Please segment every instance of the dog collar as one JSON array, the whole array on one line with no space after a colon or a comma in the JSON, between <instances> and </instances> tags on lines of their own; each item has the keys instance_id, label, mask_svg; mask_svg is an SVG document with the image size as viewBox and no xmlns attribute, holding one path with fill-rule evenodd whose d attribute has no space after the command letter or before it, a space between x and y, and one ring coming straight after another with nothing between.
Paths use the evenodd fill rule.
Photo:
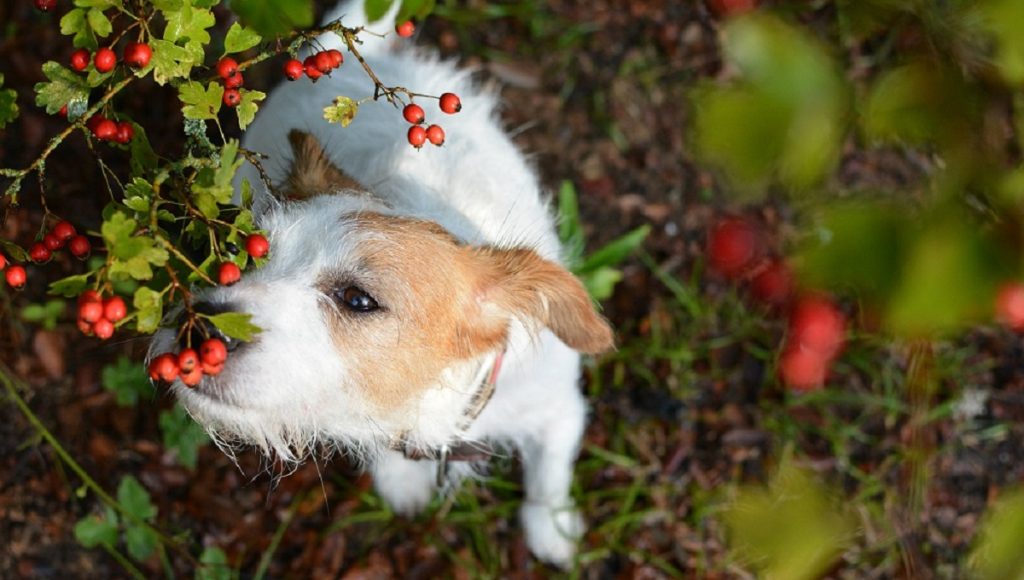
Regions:
<instances>
[{"instance_id":1,"label":"dog collar","mask_svg":"<svg viewBox=\"0 0 1024 580\"><path fill-rule=\"evenodd\" d=\"M391 448L402 451L406 459L419 460L438 460L437 486L443 485L450 461L477 461L484 460L493 455L493 450L488 443L462 440L449 444L445 444L435 449L424 449L410 445L404 433ZM481 413L493 396L496 388L497 379L500 372L505 352L501 351L495 357L488 371L484 366L485 376L464 412L463 420L460 426L463 431L467 430Z\"/></svg>"}]
</instances>

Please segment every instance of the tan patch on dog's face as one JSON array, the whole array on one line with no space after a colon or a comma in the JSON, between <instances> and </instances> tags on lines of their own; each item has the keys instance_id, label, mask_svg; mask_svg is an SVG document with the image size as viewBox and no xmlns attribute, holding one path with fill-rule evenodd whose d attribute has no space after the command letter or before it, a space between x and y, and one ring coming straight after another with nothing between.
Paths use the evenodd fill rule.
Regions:
<instances>
[{"instance_id":1,"label":"tan patch on dog's face","mask_svg":"<svg viewBox=\"0 0 1024 580\"><path fill-rule=\"evenodd\" d=\"M454 364L501 348L506 340L510 320L517 317L551 329L571 347L587 352L598 352L611 347L611 332L606 323L594 312L586 293L571 273L529 251L463 247L439 225L426 221L367 213L346 217L360 239L352 271L324 273L318 283L319 290L334 302L324 307L334 345L368 400L385 410L397 410L436 383L444 370ZM347 306L347 297L369 296L378 308L363 312Z\"/></svg>"}]
</instances>

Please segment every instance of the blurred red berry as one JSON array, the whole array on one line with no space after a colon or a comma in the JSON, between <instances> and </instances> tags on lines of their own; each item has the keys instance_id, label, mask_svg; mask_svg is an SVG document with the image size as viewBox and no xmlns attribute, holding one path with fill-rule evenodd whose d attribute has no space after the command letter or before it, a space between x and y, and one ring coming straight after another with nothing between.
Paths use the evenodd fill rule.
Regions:
<instances>
[{"instance_id":1,"label":"blurred red berry","mask_svg":"<svg viewBox=\"0 0 1024 580\"><path fill-rule=\"evenodd\" d=\"M134 127L130 122L124 121L117 124L117 131L113 140L121 144L126 144L130 143L134 136Z\"/></svg>"},{"instance_id":2,"label":"blurred red berry","mask_svg":"<svg viewBox=\"0 0 1024 580\"><path fill-rule=\"evenodd\" d=\"M203 370L200 366L196 366L188 371L181 369L179 377L182 383L189 387L195 387L201 382L204 375Z\"/></svg>"},{"instance_id":3,"label":"blurred red berry","mask_svg":"<svg viewBox=\"0 0 1024 580\"><path fill-rule=\"evenodd\" d=\"M796 305L791 315L789 323L790 341L792 345L818 353L826 358L834 357L842 347L845 340L846 325L844 316L828 299L817 297L803 297Z\"/></svg>"},{"instance_id":4,"label":"blurred red berry","mask_svg":"<svg viewBox=\"0 0 1024 580\"><path fill-rule=\"evenodd\" d=\"M225 80L232 76L238 72L238 64L232 57L224 57L217 63L216 68L217 73L220 78Z\"/></svg>"},{"instance_id":5,"label":"blurred red berry","mask_svg":"<svg viewBox=\"0 0 1024 580\"><path fill-rule=\"evenodd\" d=\"M228 78L224 79L223 83L226 89L237 89L243 86L244 82L244 78L242 74L236 71L236 73Z\"/></svg>"},{"instance_id":6,"label":"blurred red berry","mask_svg":"<svg viewBox=\"0 0 1024 580\"><path fill-rule=\"evenodd\" d=\"M241 100L241 96L238 90L233 88L229 88L224 91L222 99L224 105L231 107L235 107L239 104Z\"/></svg>"},{"instance_id":7,"label":"blurred red berry","mask_svg":"<svg viewBox=\"0 0 1024 580\"><path fill-rule=\"evenodd\" d=\"M123 60L130 66L134 68L145 68L149 63L152 56L152 50L149 44L132 42L126 45L123 55Z\"/></svg>"},{"instance_id":8,"label":"blurred red berry","mask_svg":"<svg viewBox=\"0 0 1024 580\"><path fill-rule=\"evenodd\" d=\"M76 319L76 324L81 333L86 336L93 336L93 329L92 324L80 318Z\"/></svg>"},{"instance_id":9,"label":"blurred red berry","mask_svg":"<svg viewBox=\"0 0 1024 580\"><path fill-rule=\"evenodd\" d=\"M779 361L779 372L782 379L791 389L799 391L810 391L822 388L827 376L829 362L828 358L817 352L796 346L785 349Z\"/></svg>"},{"instance_id":10,"label":"blurred red berry","mask_svg":"<svg viewBox=\"0 0 1024 580\"><path fill-rule=\"evenodd\" d=\"M100 302L102 299L100 295L96 290L88 289L78 296L77 302L79 306L88 302Z\"/></svg>"},{"instance_id":11,"label":"blurred red berry","mask_svg":"<svg viewBox=\"0 0 1024 580\"><path fill-rule=\"evenodd\" d=\"M190 372L199 365L200 362L198 353L192 348L182 350L178 355L177 364L182 372Z\"/></svg>"},{"instance_id":12,"label":"blurred red berry","mask_svg":"<svg viewBox=\"0 0 1024 580\"><path fill-rule=\"evenodd\" d=\"M314 54L313 56L314 60L313 61L315 67L322 73L326 74L333 70L333 60L329 54L325 51Z\"/></svg>"},{"instance_id":13,"label":"blurred red berry","mask_svg":"<svg viewBox=\"0 0 1024 580\"><path fill-rule=\"evenodd\" d=\"M109 119L102 119L97 123L96 128L92 131L95 137L101 140L113 140L117 135L118 128L117 123Z\"/></svg>"},{"instance_id":14,"label":"blurred red berry","mask_svg":"<svg viewBox=\"0 0 1024 580\"><path fill-rule=\"evenodd\" d=\"M76 235L76 231L73 225L67 221L62 220L53 226L51 233L63 242L66 242Z\"/></svg>"},{"instance_id":15,"label":"blurred red berry","mask_svg":"<svg viewBox=\"0 0 1024 580\"><path fill-rule=\"evenodd\" d=\"M81 47L73 52L70 57L70 65L72 69L78 72L82 72L87 68L90 61L90 55L89 51Z\"/></svg>"},{"instance_id":16,"label":"blurred red berry","mask_svg":"<svg viewBox=\"0 0 1024 580\"><path fill-rule=\"evenodd\" d=\"M751 266L759 250L760 242L758 229L747 220L739 218L725 218L717 223L709 234L708 245L708 254L711 267L722 274L729 277L736 277L742 274L747 268Z\"/></svg>"},{"instance_id":17,"label":"blurred red berry","mask_svg":"<svg viewBox=\"0 0 1024 580\"><path fill-rule=\"evenodd\" d=\"M1020 331L1024 330L1024 283L1016 282L1011 282L1002 285L998 291L995 304L996 316L999 321L1015 331Z\"/></svg>"},{"instance_id":18,"label":"blurred red berry","mask_svg":"<svg viewBox=\"0 0 1024 580\"><path fill-rule=\"evenodd\" d=\"M215 376L219 374L223 371L224 366L224 362L217 364L211 364L204 362L201 365L202 371L206 374L211 376Z\"/></svg>"},{"instance_id":19,"label":"blurred red berry","mask_svg":"<svg viewBox=\"0 0 1024 580\"><path fill-rule=\"evenodd\" d=\"M66 118L68 114L67 107L66 103L59 109L58 114L60 116L64 118Z\"/></svg>"},{"instance_id":20,"label":"blurred red berry","mask_svg":"<svg viewBox=\"0 0 1024 580\"><path fill-rule=\"evenodd\" d=\"M127 311L126 305L123 299L119 296L113 296L103 301L103 316L108 320L115 323L125 318Z\"/></svg>"},{"instance_id":21,"label":"blurred red berry","mask_svg":"<svg viewBox=\"0 0 1024 580\"><path fill-rule=\"evenodd\" d=\"M86 128L95 134L96 130L101 122L107 119L101 114L97 113L88 119L85 124Z\"/></svg>"},{"instance_id":22,"label":"blurred red berry","mask_svg":"<svg viewBox=\"0 0 1024 580\"><path fill-rule=\"evenodd\" d=\"M756 300L769 305L778 305L786 302L790 296L793 288L793 273L786 263L780 260L773 260L757 273L750 281L750 288L751 294Z\"/></svg>"},{"instance_id":23,"label":"blurred red berry","mask_svg":"<svg viewBox=\"0 0 1024 580\"><path fill-rule=\"evenodd\" d=\"M27 274L23 266L16 264L6 269L5 276L6 282L13 288L18 289L23 288L27 280Z\"/></svg>"},{"instance_id":24,"label":"blurred red berry","mask_svg":"<svg viewBox=\"0 0 1024 580\"><path fill-rule=\"evenodd\" d=\"M425 118L425 113L421 106L414 103L410 103L403 108L403 116L408 123L419 124L423 122Z\"/></svg>"},{"instance_id":25,"label":"blurred red berry","mask_svg":"<svg viewBox=\"0 0 1024 580\"><path fill-rule=\"evenodd\" d=\"M223 341L217 338L209 338L200 345L199 355L202 363L206 365L218 365L224 363L227 357L227 350Z\"/></svg>"},{"instance_id":26,"label":"blurred red berry","mask_svg":"<svg viewBox=\"0 0 1024 580\"><path fill-rule=\"evenodd\" d=\"M324 74L317 68L314 56L308 56L303 62L303 66L306 76L314 82Z\"/></svg>"},{"instance_id":27,"label":"blurred red berry","mask_svg":"<svg viewBox=\"0 0 1024 580\"><path fill-rule=\"evenodd\" d=\"M439 99L439 106L442 111L448 114L455 114L462 110L461 102L458 96L453 93L443 93Z\"/></svg>"},{"instance_id":28,"label":"blurred red berry","mask_svg":"<svg viewBox=\"0 0 1024 580\"><path fill-rule=\"evenodd\" d=\"M401 37L406 38L412 36L415 30L415 24L411 21L406 21L396 25L395 29L397 34Z\"/></svg>"},{"instance_id":29,"label":"blurred red berry","mask_svg":"<svg viewBox=\"0 0 1024 580\"><path fill-rule=\"evenodd\" d=\"M94 323L103 317L104 309L103 304L98 301L88 301L81 304L78 309L78 318L90 324Z\"/></svg>"},{"instance_id":30,"label":"blurred red berry","mask_svg":"<svg viewBox=\"0 0 1024 580\"><path fill-rule=\"evenodd\" d=\"M52 256L52 253L43 242L36 242L29 248L28 255L31 260L36 263L44 263L50 260Z\"/></svg>"},{"instance_id":31,"label":"blurred red berry","mask_svg":"<svg viewBox=\"0 0 1024 580\"><path fill-rule=\"evenodd\" d=\"M148 368L150 378L154 381L158 381L169 384L175 380L179 374L179 369L176 356L172 353L165 353L156 357L149 363Z\"/></svg>"},{"instance_id":32,"label":"blurred red berry","mask_svg":"<svg viewBox=\"0 0 1024 580\"><path fill-rule=\"evenodd\" d=\"M97 338L104 340L109 339L114 333L114 326L112 322L104 318L101 318L92 324L92 328L93 332Z\"/></svg>"},{"instance_id":33,"label":"blurred red berry","mask_svg":"<svg viewBox=\"0 0 1024 580\"><path fill-rule=\"evenodd\" d=\"M291 59L284 65L284 73L287 78L292 81L296 80L302 76L304 72L303 63L296 59Z\"/></svg>"},{"instance_id":34,"label":"blurred red berry","mask_svg":"<svg viewBox=\"0 0 1024 580\"><path fill-rule=\"evenodd\" d=\"M44 235L42 242L45 247L52 252L58 250L64 246L64 242L59 239L51 233L47 233L49 234Z\"/></svg>"},{"instance_id":35,"label":"blurred red berry","mask_svg":"<svg viewBox=\"0 0 1024 580\"><path fill-rule=\"evenodd\" d=\"M6 268L7 264L7 258L2 254L0 254L0 271L4 270Z\"/></svg>"},{"instance_id":36,"label":"blurred red berry","mask_svg":"<svg viewBox=\"0 0 1024 580\"><path fill-rule=\"evenodd\" d=\"M68 248L71 254L80 259L85 259L90 253L91 249L91 245L87 238L82 235L76 235L68 241Z\"/></svg>"},{"instance_id":37,"label":"blurred red berry","mask_svg":"<svg viewBox=\"0 0 1024 580\"><path fill-rule=\"evenodd\" d=\"M756 8L758 3L757 0L708 0L708 6L717 16L732 17L750 11Z\"/></svg>"},{"instance_id":38,"label":"blurred red berry","mask_svg":"<svg viewBox=\"0 0 1024 580\"><path fill-rule=\"evenodd\" d=\"M344 61L344 57L340 50L335 49L331 49L326 51L330 58L333 68L337 68L341 66Z\"/></svg>"},{"instance_id":39,"label":"blurred red berry","mask_svg":"<svg viewBox=\"0 0 1024 580\"><path fill-rule=\"evenodd\" d=\"M220 265L218 272L218 281L221 285L228 286L235 284L241 279L241 271L238 265L232 262L225 262Z\"/></svg>"},{"instance_id":40,"label":"blurred red berry","mask_svg":"<svg viewBox=\"0 0 1024 580\"><path fill-rule=\"evenodd\" d=\"M34 6L39 10L43 12L48 12L52 10L56 7L56 0L33 0Z\"/></svg>"},{"instance_id":41,"label":"blurred red berry","mask_svg":"<svg viewBox=\"0 0 1024 580\"><path fill-rule=\"evenodd\" d=\"M251 234L246 238L245 245L247 253L254 258L262 258L267 255L269 248L269 241L262 234Z\"/></svg>"},{"instance_id":42,"label":"blurred red berry","mask_svg":"<svg viewBox=\"0 0 1024 580\"><path fill-rule=\"evenodd\" d=\"M110 48L104 47L98 49L94 55L93 59L94 65L97 71L103 73L109 72L115 67L117 60L116 54Z\"/></svg>"},{"instance_id":43,"label":"blurred red berry","mask_svg":"<svg viewBox=\"0 0 1024 580\"><path fill-rule=\"evenodd\" d=\"M430 125L426 130L426 136L429 141L436 146L442 146L445 140L445 134L442 128L437 125Z\"/></svg>"},{"instance_id":44,"label":"blurred red berry","mask_svg":"<svg viewBox=\"0 0 1024 580\"><path fill-rule=\"evenodd\" d=\"M407 135L408 142L414 147L418 149L421 148L426 141L427 137L427 132L425 128L420 125L414 125L409 128Z\"/></svg>"}]
</instances>

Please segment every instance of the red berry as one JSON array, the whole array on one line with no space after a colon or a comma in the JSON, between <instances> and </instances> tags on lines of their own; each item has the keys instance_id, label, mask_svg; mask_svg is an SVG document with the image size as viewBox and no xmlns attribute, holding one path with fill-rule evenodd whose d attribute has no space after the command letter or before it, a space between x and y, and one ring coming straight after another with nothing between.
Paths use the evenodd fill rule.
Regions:
<instances>
[{"instance_id":1,"label":"red berry","mask_svg":"<svg viewBox=\"0 0 1024 580\"><path fill-rule=\"evenodd\" d=\"M116 54L110 48L104 47L97 50L94 56L93 60L96 70L102 73L110 72L115 67L117 60Z\"/></svg>"},{"instance_id":2,"label":"red berry","mask_svg":"<svg viewBox=\"0 0 1024 580\"><path fill-rule=\"evenodd\" d=\"M211 376L215 376L221 373L224 367L224 363L215 364L211 364L204 362L201 365L201 370L206 374Z\"/></svg>"},{"instance_id":3,"label":"red berry","mask_svg":"<svg viewBox=\"0 0 1024 580\"><path fill-rule=\"evenodd\" d=\"M238 72L238 64L232 57L224 57L216 65L217 74L223 79L227 79Z\"/></svg>"},{"instance_id":4,"label":"red berry","mask_svg":"<svg viewBox=\"0 0 1024 580\"><path fill-rule=\"evenodd\" d=\"M306 58L303 62L304 71L309 78L314 82L322 76L323 74L316 65L315 61L315 57L311 55Z\"/></svg>"},{"instance_id":5,"label":"red berry","mask_svg":"<svg viewBox=\"0 0 1024 580\"><path fill-rule=\"evenodd\" d=\"M62 220L53 226L51 233L61 241L66 242L76 235L76 231L73 225L68 222Z\"/></svg>"},{"instance_id":6,"label":"red berry","mask_svg":"<svg viewBox=\"0 0 1024 580\"><path fill-rule=\"evenodd\" d=\"M49 234L44 235L42 242L45 247L52 252L58 250L64 246L64 242L59 239L51 233L47 233Z\"/></svg>"},{"instance_id":7,"label":"red berry","mask_svg":"<svg viewBox=\"0 0 1024 580\"><path fill-rule=\"evenodd\" d=\"M442 146L445 140L445 134L442 128L437 125L430 125L426 130L426 136L429 141L436 146Z\"/></svg>"},{"instance_id":8,"label":"red berry","mask_svg":"<svg viewBox=\"0 0 1024 580\"><path fill-rule=\"evenodd\" d=\"M79 306L89 302L101 302L102 299L100 295L97 291L91 289L87 289L78 297L77 302Z\"/></svg>"},{"instance_id":9,"label":"red berry","mask_svg":"<svg viewBox=\"0 0 1024 580\"><path fill-rule=\"evenodd\" d=\"M200 383L204 375L202 367L197 365L189 371L181 370L179 377L182 383L189 387L195 387Z\"/></svg>"},{"instance_id":10,"label":"red berry","mask_svg":"<svg viewBox=\"0 0 1024 580\"><path fill-rule=\"evenodd\" d=\"M223 364L227 357L227 350L223 341L217 338L209 338L201 344L199 352L201 361L204 365L209 365L213 366Z\"/></svg>"},{"instance_id":11,"label":"red berry","mask_svg":"<svg viewBox=\"0 0 1024 580\"><path fill-rule=\"evenodd\" d=\"M304 72L303 63L296 59L291 59L284 65L284 73L287 78L292 81L296 80L302 76Z\"/></svg>"},{"instance_id":12,"label":"red berry","mask_svg":"<svg viewBox=\"0 0 1024 580\"><path fill-rule=\"evenodd\" d=\"M58 115L66 119L68 112L66 103L64 106L63 104L61 108L58 112Z\"/></svg>"},{"instance_id":13,"label":"red berry","mask_svg":"<svg viewBox=\"0 0 1024 580\"><path fill-rule=\"evenodd\" d=\"M401 37L406 38L412 36L415 30L415 24L411 21L406 21L396 25L395 29L397 34Z\"/></svg>"},{"instance_id":14,"label":"red berry","mask_svg":"<svg viewBox=\"0 0 1024 580\"><path fill-rule=\"evenodd\" d=\"M224 86L229 89L236 89L242 87L244 83L244 79L241 73L237 72L224 80Z\"/></svg>"},{"instance_id":15,"label":"red berry","mask_svg":"<svg viewBox=\"0 0 1024 580\"><path fill-rule=\"evenodd\" d=\"M76 235L68 241L68 248L71 254L80 259L85 259L90 253L91 249L91 245L87 238L82 235Z\"/></svg>"},{"instance_id":16,"label":"red berry","mask_svg":"<svg viewBox=\"0 0 1024 580\"><path fill-rule=\"evenodd\" d=\"M56 0L34 0L33 2L35 7L39 10L43 12L48 12L52 10L56 7Z\"/></svg>"},{"instance_id":17,"label":"red berry","mask_svg":"<svg viewBox=\"0 0 1024 580\"><path fill-rule=\"evenodd\" d=\"M825 358L831 358L840 350L845 339L845 318L829 300L817 297L805 297L796 305L790 318L789 327L791 344L819 354Z\"/></svg>"},{"instance_id":18,"label":"red berry","mask_svg":"<svg viewBox=\"0 0 1024 580\"><path fill-rule=\"evenodd\" d=\"M735 16L752 10L756 8L758 3L757 0L709 0L708 3L710 9L718 16Z\"/></svg>"},{"instance_id":19,"label":"red berry","mask_svg":"<svg viewBox=\"0 0 1024 580\"><path fill-rule=\"evenodd\" d=\"M186 373L190 372L198 366L200 361L198 353L193 349L183 349L178 355L177 363L181 371Z\"/></svg>"},{"instance_id":20,"label":"red berry","mask_svg":"<svg viewBox=\"0 0 1024 580\"><path fill-rule=\"evenodd\" d=\"M95 137L101 140L113 140L117 135L118 128L117 123L109 119L103 119L97 124L93 133Z\"/></svg>"},{"instance_id":21,"label":"red berry","mask_svg":"<svg viewBox=\"0 0 1024 580\"><path fill-rule=\"evenodd\" d=\"M245 244L246 252L254 258L261 258L267 255L269 248L269 241L262 234L251 234L246 239Z\"/></svg>"},{"instance_id":22,"label":"red berry","mask_svg":"<svg viewBox=\"0 0 1024 580\"><path fill-rule=\"evenodd\" d=\"M766 304L775 305L784 303L789 297L793 288L793 277L792 272L786 263L775 259L754 276L750 282L751 293L754 298Z\"/></svg>"},{"instance_id":23,"label":"red berry","mask_svg":"<svg viewBox=\"0 0 1024 580\"><path fill-rule=\"evenodd\" d=\"M333 70L333 60L329 54L325 51L314 54L314 60L313 62L316 68L322 73L326 74Z\"/></svg>"},{"instance_id":24,"label":"red berry","mask_svg":"<svg viewBox=\"0 0 1024 580\"><path fill-rule=\"evenodd\" d=\"M224 104L229 107L234 107L238 105L241 100L241 96L238 90L233 88L225 89L222 100Z\"/></svg>"},{"instance_id":25,"label":"red berry","mask_svg":"<svg viewBox=\"0 0 1024 580\"><path fill-rule=\"evenodd\" d=\"M710 263L713 268L724 275L730 277L740 276L753 262L759 249L759 234L756 228L746 220L738 218L726 218L718 223L711 232L709 236L708 249Z\"/></svg>"},{"instance_id":26,"label":"red berry","mask_svg":"<svg viewBox=\"0 0 1024 580\"><path fill-rule=\"evenodd\" d=\"M78 318L76 322L77 326L82 334L88 336L93 336L93 325L90 323L80 318Z\"/></svg>"},{"instance_id":27,"label":"red berry","mask_svg":"<svg viewBox=\"0 0 1024 580\"><path fill-rule=\"evenodd\" d=\"M19 289L23 287L27 280L27 275L23 266L16 264L6 269L5 276L7 282L12 288Z\"/></svg>"},{"instance_id":28,"label":"red berry","mask_svg":"<svg viewBox=\"0 0 1024 580\"><path fill-rule=\"evenodd\" d=\"M123 299L119 296L113 296L103 301L103 317L112 322L115 323L125 318L127 311L126 305Z\"/></svg>"},{"instance_id":29,"label":"red berry","mask_svg":"<svg viewBox=\"0 0 1024 580\"><path fill-rule=\"evenodd\" d=\"M117 131L113 140L121 144L126 144L130 143L134 136L134 130L133 125L129 122L125 121L117 124Z\"/></svg>"},{"instance_id":30,"label":"red berry","mask_svg":"<svg viewBox=\"0 0 1024 580\"><path fill-rule=\"evenodd\" d=\"M135 68L145 68L149 63L152 56L152 50L147 43L133 43L126 45L123 58L128 65Z\"/></svg>"},{"instance_id":31,"label":"red berry","mask_svg":"<svg viewBox=\"0 0 1024 580\"><path fill-rule=\"evenodd\" d=\"M78 72L82 72L87 68L90 61L90 55L89 51L81 47L73 52L70 57L70 65L72 69Z\"/></svg>"},{"instance_id":32,"label":"red berry","mask_svg":"<svg viewBox=\"0 0 1024 580\"><path fill-rule=\"evenodd\" d=\"M996 316L999 321L1016 331L1024 330L1024 284L1017 282L1003 284L998 291L996 298Z\"/></svg>"},{"instance_id":33,"label":"red berry","mask_svg":"<svg viewBox=\"0 0 1024 580\"><path fill-rule=\"evenodd\" d=\"M335 49L331 49L327 51L332 63L332 68L338 68L343 64L344 60L343 54L339 50Z\"/></svg>"},{"instance_id":34,"label":"red berry","mask_svg":"<svg viewBox=\"0 0 1024 580\"><path fill-rule=\"evenodd\" d=\"M458 96L453 93L443 93L439 99L439 106L442 111L448 114L454 114L461 111L461 102Z\"/></svg>"},{"instance_id":35,"label":"red berry","mask_svg":"<svg viewBox=\"0 0 1024 580\"><path fill-rule=\"evenodd\" d=\"M228 286L235 284L240 280L241 272L239 266L232 262L225 262L220 265L218 272L218 280L221 285Z\"/></svg>"},{"instance_id":36,"label":"red berry","mask_svg":"<svg viewBox=\"0 0 1024 580\"><path fill-rule=\"evenodd\" d=\"M173 353L164 353L154 358L149 364L148 369L151 380L170 384L178 377L179 373L177 358Z\"/></svg>"},{"instance_id":37,"label":"red berry","mask_svg":"<svg viewBox=\"0 0 1024 580\"><path fill-rule=\"evenodd\" d=\"M821 388L825 381L828 371L828 359L817 352L797 346L786 349L779 360L779 372L783 380L790 388L800 391L809 391Z\"/></svg>"},{"instance_id":38,"label":"red berry","mask_svg":"<svg viewBox=\"0 0 1024 580\"><path fill-rule=\"evenodd\" d=\"M423 122L425 118L425 113L421 106L414 103L410 103L403 108L403 117L410 123L415 124L419 124Z\"/></svg>"},{"instance_id":39,"label":"red berry","mask_svg":"<svg viewBox=\"0 0 1024 580\"><path fill-rule=\"evenodd\" d=\"M2 254L0 254L0 271L2 271L7 265L7 258Z\"/></svg>"},{"instance_id":40,"label":"red berry","mask_svg":"<svg viewBox=\"0 0 1024 580\"><path fill-rule=\"evenodd\" d=\"M104 316L104 307L102 303L98 301L89 301L80 305L78 309L78 318L83 321L91 324L94 323Z\"/></svg>"},{"instance_id":41,"label":"red berry","mask_svg":"<svg viewBox=\"0 0 1024 580\"><path fill-rule=\"evenodd\" d=\"M94 323L93 324L92 329L96 337L102 340L110 339L114 332L114 326L112 322L104 318L101 318Z\"/></svg>"},{"instance_id":42,"label":"red berry","mask_svg":"<svg viewBox=\"0 0 1024 580\"><path fill-rule=\"evenodd\" d=\"M408 142L414 147L418 149L422 147L427 138L427 130L420 125L414 125L409 128L407 135Z\"/></svg>"},{"instance_id":43,"label":"red berry","mask_svg":"<svg viewBox=\"0 0 1024 580\"><path fill-rule=\"evenodd\" d=\"M32 261L38 263L43 263L49 261L52 256L52 252L47 248L45 244L41 242L36 242L29 248L28 255Z\"/></svg>"},{"instance_id":44,"label":"red berry","mask_svg":"<svg viewBox=\"0 0 1024 580\"><path fill-rule=\"evenodd\" d=\"M95 114L87 120L85 125L89 130L95 134L96 130L101 122L106 119L101 113Z\"/></svg>"}]
</instances>

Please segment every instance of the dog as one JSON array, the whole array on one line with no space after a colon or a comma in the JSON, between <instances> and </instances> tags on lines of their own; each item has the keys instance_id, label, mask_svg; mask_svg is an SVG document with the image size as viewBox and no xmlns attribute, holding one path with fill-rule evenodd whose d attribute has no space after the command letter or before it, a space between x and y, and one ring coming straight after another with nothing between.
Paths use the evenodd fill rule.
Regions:
<instances>
[{"instance_id":1,"label":"dog","mask_svg":"<svg viewBox=\"0 0 1024 580\"><path fill-rule=\"evenodd\" d=\"M341 450L358 459L371 472L376 490L397 514L421 512L438 490L450 489L494 452L518 452L524 468L525 499L519 512L528 547L536 557L562 567L570 566L584 525L569 492L588 408L579 389L580 353L597 354L613 348L613 330L596 311L582 284L559 263L561 250L549 204L533 169L499 125L496 96L474 84L470 72L410 46L411 41L363 33L359 50L380 79L432 95L451 91L461 96L463 111L449 117L417 99L448 132L444 147L412 148L405 138L408 126L399 109L382 99L364 102L347 128L323 121L323 109L339 94L358 99L373 94L374 84L352 62L317 82L285 82L272 92L244 137L244 148L270 155L264 172L284 201L267 191L255 166L240 168L236 185L246 180L255 190L254 214L272 244L268 261L234 285L196 292L196 309L206 312L247 312L262 330L252 342L234 345L222 373L190 389L178 381L170 387L190 414L229 452L235 444L252 445L285 461L299 462L315 449ZM366 24L360 0L334 10L324 22L341 18L346 27ZM152 353L174 350L175 331L158 334ZM395 7L383 20L366 25L369 31L393 31ZM330 34L318 39L323 48L344 48L340 38Z\"/></svg>"}]
</instances>

